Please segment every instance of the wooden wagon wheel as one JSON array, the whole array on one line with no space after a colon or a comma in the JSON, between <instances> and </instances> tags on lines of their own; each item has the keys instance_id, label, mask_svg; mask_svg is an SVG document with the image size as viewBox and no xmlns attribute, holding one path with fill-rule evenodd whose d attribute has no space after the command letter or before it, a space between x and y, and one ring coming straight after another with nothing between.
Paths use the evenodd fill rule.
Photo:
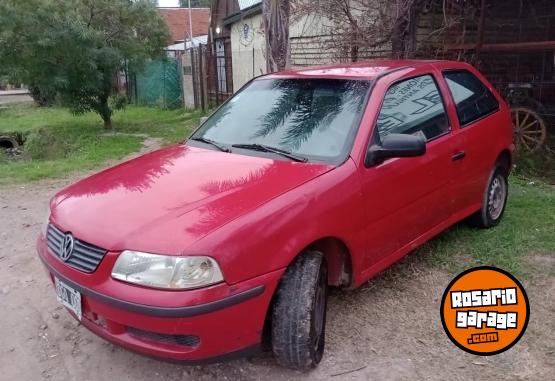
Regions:
<instances>
[{"instance_id":1,"label":"wooden wagon wheel","mask_svg":"<svg viewBox=\"0 0 555 381\"><path fill-rule=\"evenodd\" d=\"M512 118L515 137L515 142L517 146L530 152L534 152L541 148L545 142L547 133L544 120L534 111L528 108L522 107L512 108Z\"/></svg>"}]
</instances>

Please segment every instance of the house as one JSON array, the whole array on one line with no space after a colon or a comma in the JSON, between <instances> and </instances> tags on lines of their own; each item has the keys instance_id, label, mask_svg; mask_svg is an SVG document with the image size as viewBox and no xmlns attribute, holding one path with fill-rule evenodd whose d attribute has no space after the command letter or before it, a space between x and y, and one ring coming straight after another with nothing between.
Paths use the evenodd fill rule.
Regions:
<instances>
[{"instance_id":1,"label":"house","mask_svg":"<svg viewBox=\"0 0 555 381\"><path fill-rule=\"evenodd\" d=\"M217 53L221 55L221 65L225 64L226 70L219 72L222 78L218 81L226 80L226 91L230 94L238 90L251 79L266 73L267 69L266 60L266 46L262 8L262 0L221 0L216 2L221 8L212 8L211 30L214 34L213 42ZM311 15L290 20L289 33L292 66L308 66L329 63L334 60L334 55L330 54L329 49L323 49L322 42L329 31L330 22L320 17Z\"/></svg>"},{"instance_id":2,"label":"house","mask_svg":"<svg viewBox=\"0 0 555 381\"><path fill-rule=\"evenodd\" d=\"M262 13L262 0L239 0L239 10L235 13L228 16L223 20L223 25L225 29L229 31L231 49L233 92L239 89L252 78L266 73L265 43L264 27Z\"/></svg>"},{"instance_id":3,"label":"house","mask_svg":"<svg viewBox=\"0 0 555 381\"><path fill-rule=\"evenodd\" d=\"M232 65L231 28L223 22L229 16L235 14L241 10L239 0L214 0L211 10L209 37L208 41L210 57L214 64L209 64L207 69L208 77L214 82L208 84L210 90L209 98L215 99L217 103L224 99L233 93Z\"/></svg>"},{"instance_id":4,"label":"house","mask_svg":"<svg viewBox=\"0 0 555 381\"><path fill-rule=\"evenodd\" d=\"M395 12L384 12L383 5L387 4L395 10L396 2L367 2L364 9L356 8L333 7L334 0L315 2L304 0L292 0L291 15L289 22L289 62L292 67L297 67L380 58L396 57L465 60L477 66L520 114L513 114L520 120L532 121L543 128L535 132L535 146L530 150L538 149L544 144L547 134L545 126L552 127L555 123L555 48L555 10L552 0L508 0L501 2L490 0L471 1L449 0L435 0L423 3L415 2L413 8L399 9ZM203 99L202 106L221 103L251 79L267 72L263 6L261 0L215 0L212 7L208 45L198 53L201 72L196 81L194 106L199 107L198 99Z\"/></svg>"},{"instance_id":5,"label":"house","mask_svg":"<svg viewBox=\"0 0 555 381\"><path fill-rule=\"evenodd\" d=\"M214 0L211 10L210 26L207 50L200 54L203 65L197 63L197 67L207 66L201 77L206 77L205 88L196 98L205 97L207 103L219 104L253 78L267 73L266 39L264 29L263 0ZM312 66L341 61L350 61L352 58L349 43L340 41L336 44L330 44L330 40L338 31L337 25L324 15L307 12L293 15L294 4L289 22L289 39L290 65L294 67ZM358 51L359 59L387 56L390 52L386 46L386 50L367 49ZM310 0L292 0L292 3L310 5ZM200 77L197 82L202 83Z\"/></svg>"},{"instance_id":6,"label":"house","mask_svg":"<svg viewBox=\"0 0 555 381\"><path fill-rule=\"evenodd\" d=\"M160 105L170 108L182 106L186 95L182 78L182 56L186 49L207 43L210 13L210 8L158 8L158 12L165 22L170 33L165 50L167 56L171 59L163 60L149 60L140 71L131 74L125 71L118 74L118 87L123 88L132 95L136 103L147 105Z\"/></svg>"},{"instance_id":7,"label":"house","mask_svg":"<svg viewBox=\"0 0 555 381\"><path fill-rule=\"evenodd\" d=\"M165 21L168 27L170 34L170 41L165 49L170 57L177 58L187 49L198 44L207 44L208 33L210 22L210 8L158 8L159 13ZM192 29L189 24L190 19L192 23ZM192 30L192 37L190 35Z\"/></svg>"},{"instance_id":8,"label":"house","mask_svg":"<svg viewBox=\"0 0 555 381\"><path fill-rule=\"evenodd\" d=\"M174 58L179 58L185 51L200 45L207 45L208 35L200 35L202 36L193 37L192 40L187 39L187 40L183 42L179 42L165 47L165 52L166 50L168 56Z\"/></svg>"}]
</instances>

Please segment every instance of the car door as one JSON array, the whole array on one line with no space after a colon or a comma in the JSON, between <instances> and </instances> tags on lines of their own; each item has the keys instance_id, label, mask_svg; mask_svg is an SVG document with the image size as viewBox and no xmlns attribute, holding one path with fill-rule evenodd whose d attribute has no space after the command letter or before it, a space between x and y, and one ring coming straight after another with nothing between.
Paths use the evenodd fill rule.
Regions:
<instances>
[{"instance_id":1,"label":"car door","mask_svg":"<svg viewBox=\"0 0 555 381\"><path fill-rule=\"evenodd\" d=\"M454 199L454 211L460 213L477 209L481 204L484 190L495 161L501 149L496 146L506 134L506 128L507 120L499 113L500 105L497 99L484 83L471 71L463 68L443 70L442 74L456 111L457 134L453 137L454 156L456 160L454 169L455 179L452 192L457 195Z\"/></svg>"},{"instance_id":2,"label":"car door","mask_svg":"<svg viewBox=\"0 0 555 381\"><path fill-rule=\"evenodd\" d=\"M406 158L393 158L373 167L361 169L361 182L364 202L368 218L364 233L368 250L365 259L365 269L383 268L390 263L389 257L406 249L419 237L447 219L452 211L448 184L451 179L452 160L451 127L442 96L438 88L435 73L426 71L420 75L402 79L390 84L384 95L382 104L372 131L371 144L380 144L380 140L389 133L422 134L426 137L426 152L423 156Z\"/></svg>"}]
</instances>

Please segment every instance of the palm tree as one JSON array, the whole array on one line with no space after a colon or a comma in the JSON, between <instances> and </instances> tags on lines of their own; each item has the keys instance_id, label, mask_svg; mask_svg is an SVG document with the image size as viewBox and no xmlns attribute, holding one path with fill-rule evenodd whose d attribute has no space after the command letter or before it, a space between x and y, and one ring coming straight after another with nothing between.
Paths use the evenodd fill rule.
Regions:
<instances>
[{"instance_id":1,"label":"palm tree","mask_svg":"<svg viewBox=\"0 0 555 381\"><path fill-rule=\"evenodd\" d=\"M254 134L253 138L268 136L287 122L287 127L280 144L295 150L308 140L315 130L319 128L325 129L343 111L345 107L349 107L353 112L360 112L365 94L368 88L368 82L321 80L310 80L304 81L284 79L275 81L272 87L281 93L270 112L261 118L262 128ZM319 90L323 94L318 94Z\"/></svg>"}]
</instances>

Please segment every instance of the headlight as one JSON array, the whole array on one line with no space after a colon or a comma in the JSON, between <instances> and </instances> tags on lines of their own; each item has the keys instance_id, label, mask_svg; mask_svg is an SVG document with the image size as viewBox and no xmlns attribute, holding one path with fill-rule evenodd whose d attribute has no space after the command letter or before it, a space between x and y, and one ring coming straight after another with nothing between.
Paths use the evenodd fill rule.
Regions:
<instances>
[{"instance_id":1,"label":"headlight","mask_svg":"<svg viewBox=\"0 0 555 381\"><path fill-rule=\"evenodd\" d=\"M113 278L127 282L155 288L180 289L189 289L202 287L223 281L223 277L220 269L216 261L209 257L203 256L169 256L152 254L126 250L121 253L116 262L112 271Z\"/></svg>"}]
</instances>

